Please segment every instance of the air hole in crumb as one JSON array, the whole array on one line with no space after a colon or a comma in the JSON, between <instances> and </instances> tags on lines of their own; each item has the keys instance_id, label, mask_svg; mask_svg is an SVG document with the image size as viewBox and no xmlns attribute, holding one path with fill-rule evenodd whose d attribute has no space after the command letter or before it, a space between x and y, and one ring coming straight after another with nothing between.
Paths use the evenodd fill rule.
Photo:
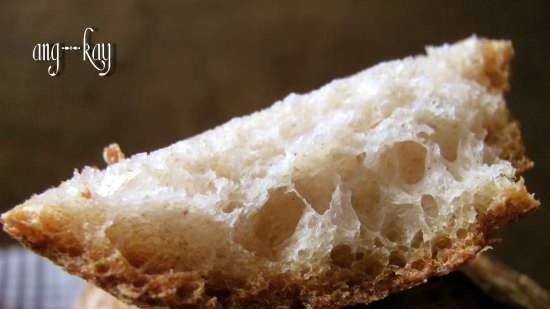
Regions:
<instances>
[{"instance_id":1,"label":"air hole in crumb","mask_svg":"<svg viewBox=\"0 0 550 309\"><path fill-rule=\"evenodd\" d=\"M405 255L400 251L392 251L389 257L389 263L390 265L394 265L399 267L403 267L406 265L407 261Z\"/></svg>"},{"instance_id":2,"label":"air hole in crumb","mask_svg":"<svg viewBox=\"0 0 550 309\"><path fill-rule=\"evenodd\" d=\"M406 141L398 143L394 146L398 156L399 156L398 165L399 174L406 183L413 184L419 182L424 177L425 169L426 148L422 145L413 141Z\"/></svg>"},{"instance_id":3,"label":"air hole in crumb","mask_svg":"<svg viewBox=\"0 0 550 309\"><path fill-rule=\"evenodd\" d=\"M383 247L384 244L383 244L382 240L378 237L377 236L374 240L374 245L377 247Z\"/></svg>"},{"instance_id":4,"label":"air hole in crumb","mask_svg":"<svg viewBox=\"0 0 550 309\"><path fill-rule=\"evenodd\" d=\"M433 132L429 135L423 132L423 138L429 139L436 143L438 147L443 158L448 161L453 162L457 159L460 130L458 123L453 123L449 125L449 120L441 120L441 122L436 119L430 119L425 123L433 128Z\"/></svg>"},{"instance_id":5,"label":"air hole in crumb","mask_svg":"<svg viewBox=\"0 0 550 309\"><path fill-rule=\"evenodd\" d=\"M238 227L235 240L248 250L255 253L260 256L272 259L276 257L283 243L294 234L297 225L302 215L305 206L302 200L297 196L295 192L287 192L283 187L270 192L267 202L254 214L252 218L246 218L241 222L242 226ZM249 237L251 233L254 237Z\"/></svg>"},{"instance_id":6,"label":"air hole in crumb","mask_svg":"<svg viewBox=\"0 0 550 309\"><path fill-rule=\"evenodd\" d=\"M458 133L455 127L447 128L443 129L445 130L441 130L435 126L435 133L433 134L433 138L434 142L438 144L440 151L441 155L448 161L453 162L457 159L458 137Z\"/></svg>"},{"instance_id":7,"label":"air hole in crumb","mask_svg":"<svg viewBox=\"0 0 550 309\"><path fill-rule=\"evenodd\" d=\"M425 270L423 269L427 266L426 265L425 261L420 259L421 260L417 260L412 263L411 266L414 269L420 271Z\"/></svg>"},{"instance_id":8,"label":"air hole in crumb","mask_svg":"<svg viewBox=\"0 0 550 309\"><path fill-rule=\"evenodd\" d=\"M408 236L408 229L410 225L409 221L414 213L410 210L414 210L414 205L408 204L400 204L398 205L391 205L392 208L388 210L383 222L381 231L382 235L386 237L389 240L396 243L400 243L406 240Z\"/></svg>"},{"instance_id":9,"label":"air hole in crumb","mask_svg":"<svg viewBox=\"0 0 550 309\"><path fill-rule=\"evenodd\" d=\"M427 150L422 144L414 141L404 141L396 143L383 154L384 170L390 171L405 183L412 184L419 182L424 177L425 171L425 162Z\"/></svg>"},{"instance_id":10,"label":"air hole in crumb","mask_svg":"<svg viewBox=\"0 0 550 309\"><path fill-rule=\"evenodd\" d=\"M419 248L423 243L424 241L423 237L423 233L421 230L417 232L411 241L411 247L415 248Z\"/></svg>"},{"instance_id":11,"label":"air hole in crumb","mask_svg":"<svg viewBox=\"0 0 550 309\"><path fill-rule=\"evenodd\" d=\"M381 190L379 185L376 180L378 177L374 172L367 168L363 164L366 154L364 153L358 155L341 157L338 160L338 167L336 171L343 181L345 188L351 192L351 204L361 223L372 229L376 229L382 219L383 214L378 205L381 199Z\"/></svg>"},{"instance_id":12,"label":"air hole in crumb","mask_svg":"<svg viewBox=\"0 0 550 309\"><path fill-rule=\"evenodd\" d=\"M452 137L448 137L440 142L439 143L442 155L444 158L451 162L455 161L457 158L457 148L458 142L455 136L450 136Z\"/></svg>"},{"instance_id":13,"label":"air hole in crumb","mask_svg":"<svg viewBox=\"0 0 550 309\"><path fill-rule=\"evenodd\" d=\"M358 261L363 259L365 255L364 254L363 252L357 252L355 256L355 259Z\"/></svg>"},{"instance_id":14,"label":"air hole in crumb","mask_svg":"<svg viewBox=\"0 0 550 309\"><path fill-rule=\"evenodd\" d=\"M305 199L318 214L324 214L329 207L335 187L334 180L334 176L328 171L323 171L314 175L309 175L305 177L301 177L294 182L296 191Z\"/></svg>"},{"instance_id":15,"label":"air hole in crumb","mask_svg":"<svg viewBox=\"0 0 550 309\"><path fill-rule=\"evenodd\" d=\"M432 257L437 257L438 253L443 250L448 249L452 247L452 241L449 237L445 236L439 236L432 240Z\"/></svg>"},{"instance_id":16,"label":"air hole in crumb","mask_svg":"<svg viewBox=\"0 0 550 309\"><path fill-rule=\"evenodd\" d=\"M224 213L230 213L234 211L236 209L241 207L241 205L239 203L232 201L228 203L227 203L221 207L223 208L221 208Z\"/></svg>"},{"instance_id":17,"label":"air hole in crumb","mask_svg":"<svg viewBox=\"0 0 550 309\"><path fill-rule=\"evenodd\" d=\"M353 257L352 250L348 245L336 245L332 250L330 254L333 263L338 266L348 268L346 267L350 267L354 259Z\"/></svg>"},{"instance_id":18,"label":"air hole in crumb","mask_svg":"<svg viewBox=\"0 0 550 309\"><path fill-rule=\"evenodd\" d=\"M358 175L355 179L346 181L346 185L351 191L351 200L352 206L358 217L361 223L372 228L376 228L382 220L383 213L378 205L381 198L381 191L379 185L371 177L375 178L369 173L363 172Z\"/></svg>"},{"instance_id":19,"label":"air hole in crumb","mask_svg":"<svg viewBox=\"0 0 550 309\"><path fill-rule=\"evenodd\" d=\"M105 231L106 236L112 245L128 263L145 274L154 274L163 273L170 270L177 271L185 271L201 269L206 266L213 257L212 253L221 243L223 233L220 224L213 221L210 216L191 211L182 217L182 209L172 209L161 213L154 211L140 213L139 215L119 216L114 218L112 223ZM171 231L188 231L193 229L193 233L183 232L176 237L169 237ZM191 245L193 253L189 254ZM162 222L162 224L156 224L152 222Z\"/></svg>"},{"instance_id":20,"label":"air hole in crumb","mask_svg":"<svg viewBox=\"0 0 550 309\"><path fill-rule=\"evenodd\" d=\"M325 167L320 169L310 167L297 173L294 177L294 185L296 190L311 206L317 213L324 214L329 207L336 187L335 177L340 176L346 188L350 190L353 207L361 218L374 218L372 212L365 216L360 214L374 210L380 199L380 188L374 179L376 179L375 175L363 165L365 154L332 153L317 165Z\"/></svg>"},{"instance_id":21,"label":"air hole in crumb","mask_svg":"<svg viewBox=\"0 0 550 309\"><path fill-rule=\"evenodd\" d=\"M433 218L438 216L438 212L439 212L437 203L435 199L432 195L423 195L421 199L421 204L422 208L424 211L428 216Z\"/></svg>"},{"instance_id":22,"label":"air hole in crumb","mask_svg":"<svg viewBox=\"0 0 550 309\"><path fill-rule=\"evenodd\" d=\"M256 225L255 230L256 236L265 244L269 247L273 248L278 246L293 234L303 211L304 206L302 201L293 193L280 194L280 193L273 194L262 208L258 214L259 219Z\"/></svg>"}]
</instances>

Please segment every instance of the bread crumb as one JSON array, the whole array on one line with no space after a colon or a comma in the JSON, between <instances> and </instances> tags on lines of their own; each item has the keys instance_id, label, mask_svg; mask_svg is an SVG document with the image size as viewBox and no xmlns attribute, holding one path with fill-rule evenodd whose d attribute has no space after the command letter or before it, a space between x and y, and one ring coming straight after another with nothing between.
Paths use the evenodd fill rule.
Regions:
<instances>
[{"instance_id":1,"label":"bread crumb","mask_svg":"<svg viewBox=\"0 0 550 309\"><path fill-rule=\"evenodd\" d=\"M125 157L124 153L121 150L120 146L116 143L112 143L104 148L103 153L103 158L105 162L109 165L114 164L124 159Z\"/></svg>"}]
</instances>

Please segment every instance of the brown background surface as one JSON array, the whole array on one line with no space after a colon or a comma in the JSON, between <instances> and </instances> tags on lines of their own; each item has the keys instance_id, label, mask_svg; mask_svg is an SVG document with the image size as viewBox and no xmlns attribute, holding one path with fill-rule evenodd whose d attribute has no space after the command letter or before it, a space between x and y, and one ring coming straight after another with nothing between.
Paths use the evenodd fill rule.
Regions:
<instances>
[{"instance_id":1,"label":"brown background surface","mask_svg":"<svg viewBox=\"0 0 550 309\"><path fill-rule=\"evenodd\" d=\"M0 71L0 211L6 210L30 196L71 176L73 169L85 165L102 165L101 150L107 144L116 140L127 154L153 150L202 131L229 119L267 106L291 92L304 92L315 88L334 78L350 74L381 61L422 52L424 45L455 41L473 34L513 40L517 55L513 64L512 91L508 96L510 109L521 122L528 152L537 166L526 175L529 188L543 203L542 209L509 227L503 234L504 241L496 247L496 253L501 259L550 288L550 208L543 206L550 198L545 180L550 174L549 120L550 108L550 1L421 1L362 1L304 2L224 1L4 1L0 9L1 48ZM79 44L85 26L95 26L94 41L116 42L117 61L115 73L106 78L99 78L89 63L83 63L79 53L66 53L64 70L58 78L50 78L46 72L47 64L31 61L32 45L43 41ZM2 233L0 243L12 243Z\"/></svg>"}]
</instances>

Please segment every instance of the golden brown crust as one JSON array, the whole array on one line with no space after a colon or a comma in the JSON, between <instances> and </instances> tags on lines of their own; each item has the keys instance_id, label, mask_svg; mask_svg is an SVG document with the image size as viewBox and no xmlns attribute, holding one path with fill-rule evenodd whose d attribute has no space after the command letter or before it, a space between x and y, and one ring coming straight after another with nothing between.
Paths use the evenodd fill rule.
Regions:
<instances>
[{"instance_id":1,"label":"golden brown crust","mask_svg":"<svg viewBox=\"0 0 550 309\"><path fill-rule=\"evenodd\" d=\"M516 169L518 174L520 174L532 167L534 163L526 156L524 146L521 139L521 134L518 122L514 120L511 114L506 110L504 116L493 123L489 126L486 139L487 144L492 145L500 151L499 155L502 159L510 161ZM477 80L489 89L502 93L509 90L510 63L513 56L513 49L510 41L485 40L482 46L482 50L484 61L483 74L480 74L482 80Z\"/></svg>"},{"instance_id":2,"label":"golden brown crust","mask_svg":"<svg viewBox=\"0 0 550 309\"><path fill-rule=\"evenodd\" d=\"M488 128L488 133L486 139L487 144L494 146L500 151L500 156L502 159L510 161L519 175L534 166L534 163L525 155L525 148L522 142L520 129L517 121L513 120L512 116L508 113L506 116L506 122L495 124Z\"/></svg>"},{"instance_id":3,"label":"golden brown crust","mask_svg":"<svg viewBox=\"0 0 550 309\"><path fill-rule=\"evenodd\" d=\"M75 246L74 235L63 233L57 233L64 225L63 220L68 220L55 213L40 217L33 225L27 218L31 216L23 209L17 209L5 217L5 230L28 247L62 266L69 272L89 280L125 301L134 303L143 308L165 307L205 308L244 307L271 308L275 307L298 308L304 305L309 308L331 308L360 303L368 303L384 297L388 294L400 290L406 289L423 282L432 275L443 275L454 270L475 256L480 250L494 241L494 232L507 222L538 206L538 202L533 199L522 185L517 189L504 192L504 200L498 204L491 205L489 210L478 222L464 238L449 248L434 246L433 256L404 267L388 267L375 278L369 278L354 269L336 266L321 277L308 280L293 278L285 275L272 278L259 278L257 282L244 282L236 278L228 278L220 274L171 273L148 275L142 273L110 249L85 251ZM48 231L55 237L48 236ZM96 261L104 261L100 265Z\"/></svg>"},{"instance_id":4,"label":"golden brown crust","mask_svg":"<svg viewBox=\"0 0 550 309\"><path fill-rule=\"evenodd\" d=\"M484 74L479 76L485 77L483 79L478 81L487 86L489 88L501 92L507 91L509 88L509 68L511 60L513 56L513 49L510 41L500 40L484 40L482 47L482 52L484 60Z\"/></svg>"}]
</instances>

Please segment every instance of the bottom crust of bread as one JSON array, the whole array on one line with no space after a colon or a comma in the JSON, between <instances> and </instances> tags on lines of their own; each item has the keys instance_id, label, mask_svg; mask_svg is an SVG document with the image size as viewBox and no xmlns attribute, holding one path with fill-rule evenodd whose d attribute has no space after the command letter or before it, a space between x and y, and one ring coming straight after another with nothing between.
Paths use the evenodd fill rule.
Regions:
<instances>
[{"instance_id":1,"label":"bottom crust of bread","mask_svg":"<svg viewBox=\"0 0 550 309\"><path fill-rule=\"evenodd\" d=\"M520 181L520 186L503 194L500 204L491 206L464 235L462 239L450 241L444 239L433 247L431 257L402 265L397 262L378 270L368 268L377 265L364 265L362 270L336 265L329 271L320 276L308 279L293 277L289 275L263 275L252 281L228 277L220 273L199 274L191 272L171 272L159 274L147 274L134 267L121 255L112 248L82 248L74 235L60 231L69 219L56 212L41 212L38 218L22 209L16 209L4 218L4 229L27 247L57 263L70 273L85 278L124 301L145 308L253 308L300 308L323 309L370 302L383 298L390 293L410 288L423 282L431 276L446 274L458 268L495 241L495 233L501 226L538 206L538 202L532 198Z\"/></svg>"}]
</instances>

